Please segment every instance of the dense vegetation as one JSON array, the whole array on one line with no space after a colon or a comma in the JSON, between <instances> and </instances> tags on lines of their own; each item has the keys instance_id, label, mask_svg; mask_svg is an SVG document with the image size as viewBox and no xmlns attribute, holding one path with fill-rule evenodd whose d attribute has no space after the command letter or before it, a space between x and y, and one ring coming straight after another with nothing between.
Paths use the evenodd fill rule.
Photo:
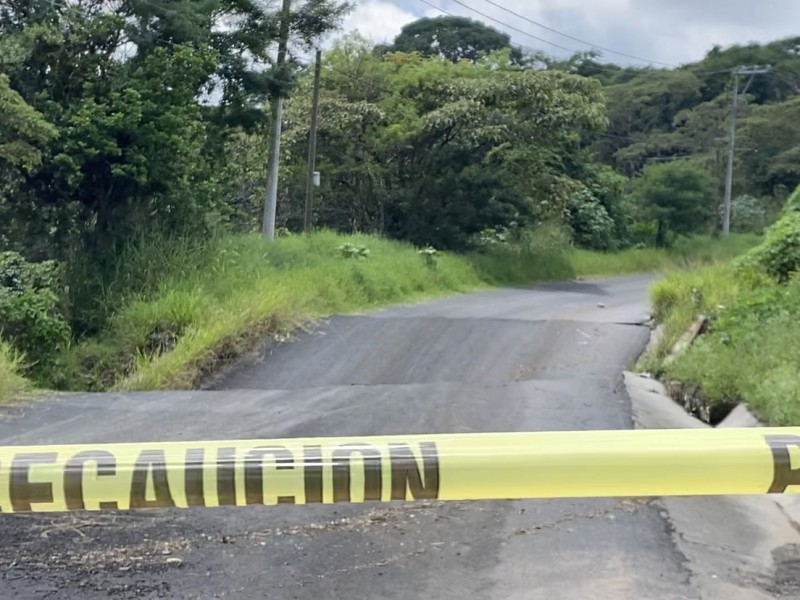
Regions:
<instances>
[{"instance_id":1,"label":"dense vegetation","mask_svg":"<svg viewBox=\"0 0 800 600\"><path fill-rule=\"evenodd\" d=\"M671 71L604 65L588 54L560 62L511 49L507 35L462 18L423 19L406 27L391 46L374 47L355 35L341 39L323 55L317 166L323 181L315 196L313 226L350 234L375 234L426 249L420 256L408 246L386 246L372 238L360 244L381 250L366 256L353 242L323 234L306 242L279 240L272 249L248 235L258 229L263 205L270 99L288 94L283 123L278 224L284 235L301 229L313 73L303 58L334 29L348 7L334 0L308 0L293 3L289 60L282 68L272 64L279 28L279 3L248 0L86 0L80 3L27 0L0 5L0 252L0 377L15 364L41 383L63 387L113 385L197 334L228 299L215 288L221 272L236 273L258 288L262 281L301 281L271 270L335 259L348 269L343 277L405 261L424 282L373 294L366 275L349 307L490 282L518 281L559 271L567 246L602 251L671 246L682 235L713 234L718 230L722 155L732 70L738 64L771 63L773 74L755 79L743 100L733 222L736 231L759 233L798 182L798 39L712 51L703 61ZM335 300L296 303L311 313L345 308ZM440 252L453 250L469 256L457 265ZM433 280L428 270L438 250L442 268ZM653 260L635 259L646 269L663 259L651 253ZM216 342L242 332L234 323ZM578 251L569 256L604 267ZM268 303L252 308L264 320ZM447 279L450 266L462 277ZM560 252L540 253L557 243Z\"/></svg>"},{"instance_id":2,"label":"dense vegetation","mask_svg":"<svg viewBox=\"0 0 800 600\"><path fill-rule=\"evenodd\" d=\"M657 319L665 324L666 334L651 367L666 379L679 381L711 407L745 402L766 422L776 425L796 425L800 420L800 285L800 222L797 218L800 192L799 186L789 200L779 221L770 229L762 242L733 262L723 263L693 271L673 274L653 287L653 300ZM698 339L686 352L667 364L660 360L693 318L699 313L711 317L710 331Z\"/></svg>"}]
</instances>

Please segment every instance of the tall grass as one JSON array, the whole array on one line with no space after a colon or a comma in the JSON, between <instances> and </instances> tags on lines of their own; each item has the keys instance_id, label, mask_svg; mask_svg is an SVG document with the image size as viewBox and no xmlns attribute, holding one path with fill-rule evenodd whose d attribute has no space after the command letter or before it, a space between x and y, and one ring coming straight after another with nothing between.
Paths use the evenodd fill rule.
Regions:
<instances>
[{"instance_id":1,"label":"tall grass","mask_svg":"<svg viewBox=\"0 0 800 600\"><path fill-rule=\"evenodd\" d=\"M252 342L269 334L289 330L303 320L335 313L349 313L383 305L472 290L490 285L513 285L551 279L567 279L576 275L619 274L664 268L675 263L674 255L662 250L638 250L615 254L597 254L568 250L566 239L559 231L549 229L525 236L513 245L500 245L487 252L462 256L439 252L431 264L410 245L366 235L347 236L324 232L266 242L258 236L224 235L200 243L159 238L139 240L128 249L112 281L97 296L107 317L101 332L69 347L59 359L60 367L45 375L41 384L56 388L136 390L166 388L191 388L222 361L237 355ZM368 258L348 257L339 249L343 244L370 249Z\"/></svg>"},{"instance_id":2,"label":"tall grass","mask_svg":"<svg viewBox=\"0 0 800 600\"><path fill-rule=\"evenodd\" d=\"M733 234L724 238L716 238L709 236L697 236L689 238L679 238L674 245L668 248L636 248L610 253L603 253L584 250L573 250L570 254L570 262L575 273L580 276L597 275L621 275L629 273L652 271L672 271L678 269L687 269L732 259L758 244L762 238L754 234Z\"/></svg>"},{"instance_id":3,"label":"tall grass","mask_svg":"<svg viewBox=\"0 0 800 600\"><path fill-rule=\"evenodd\" d=\"M653 286L651 293L655 319L664 325L665 335L646 366L664 378L684 383L709 406L744 402L770 425L800 425L800 280L796 277L784 286L747 262L733 261L688 271L673 273ZM711 318L709 333L699 338L684 352L670 361L662 360L693 319L701 313Z\"/></svg>"},{"instance_id":4,"label":"tall grass","mask_svg":"<svg viewBox=\"0 0 800 600\"><path fill-rule=\"evenodd\" d=\"M13 400L29 387L27 380L20 374L22 363L22 357L11 348L10 344L0 340L0 404Z\"/></svg>"},{"instance_id":5,"label":"tall grass","mask_svg":"<svg viewBox=\"0 0 800 600\"><path fill-rule=\"evenodd\" d=\"M773 425L800 425L800 280L784 286L757 274L748 274L726 265L672 276L654 288L653 295L657 316L667 327L667 338L674 340L694 314L701 312L712 316L711 330L668 365L655 365L667 379L680 381L695 387L709 405L744 401L765 421ZM669 344L664 343L662 354Z\"/></svg>"},{"instance_id":6,"label":"tall grass","mask_svg":"<svg viewBox=\"0 0 800 600\"><path fill-rule=\"evenodd\" d=\"M651 286L650 294L654 319L664 327L664 331L655 350L653 358L660 359L666 356L669 351L694 320L700 315L713 316L735 301L739 294L751 285L737 276L729 263L719 263L688 271L676 271Z\"/></svg>"},{"instance_id":7,"label":"tall grass","mask_svg":"<svg viewBox=\"0 0 800 600\"><path fill-rule=\"evenodd\" d=\"M390 303L470 290L485 284L474 267L467 259L445 253L438 255L433 266L428 264L412 246L368 236L341 236L327 231L308 236L296 236L269 243L257 236L223 236L212 240L200 251L192 250L192 267L164 265L165 276L152 290L149 284L139 286L139 293L116 309L104 333L73 347L63 359L64 369L61 380L50 383L62 387L100 389L111 387L122 390L191 387L220 361L234 355L255 338L293 327L298 321L327 314L352 312ZM132 260L158 272L157 255L162 254L168 262L173 253L160 251L161 241L140 249L141 257L131 252ZM368 247L369 258L347 258L338 248L344 244ZM530 274L518 273L513 276L526 277Z\"/></svg>"}]
</instances>

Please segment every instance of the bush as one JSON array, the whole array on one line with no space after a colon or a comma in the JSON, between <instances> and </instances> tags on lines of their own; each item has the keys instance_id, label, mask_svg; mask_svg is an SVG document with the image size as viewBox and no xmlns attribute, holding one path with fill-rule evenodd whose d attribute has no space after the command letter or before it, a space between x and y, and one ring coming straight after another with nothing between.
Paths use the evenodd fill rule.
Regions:
<instances>
[{"instance_id":1,"label":"bush","mask_svg":"<svg viewBox=\"0 0 800 600\"><path fill-rule=\"evenodd\" d=\"M757 198L749 195L742 195L733 199L731 209L731 231L741 233L754 232L758 233L762 232L766 223L766 210L763 202ZM720 208L720 219L724 218L724 204Z\"/></svg>"},{"instance_id":2,"label":"bush","mask_svg":"<svg viewBox=\"0 0 800 600\"><path fill-rule=\"evenodd\" d=\"M602 250L614 250L618 245L615 236L615 224L604 206L586 189L572 196L570 203L570 223L573 234L573 239L578 246L589 249Z\"/></svg>"},{"instance_id":3,"label":"bush","mask_svg":"<svg viewBox=\"0 0 800 600\"><path fill-rule=\"evenodd\" d=\"M800 270L800 213L790 209L767 233L764 242L746 254L738 261L737 266L742 272L751 269L763 271L780 283L786 283L792 275Z\"/></svg>"},{"instance_id":4,"label":"bush","mask_svg":"<svg viewBox=\"0 0 800 600\"><path fill-rule=\"evenodd\" d=\"M787 200L784 206L784 213L793 212L800 212L800 185L790 196Z\"/></svg>"},{"instance_id":5,"label":"bush","mask_svg":"<svg viewBox=\"0 0 800 600\"><path fill-rule=\"evenodd\" d=\"M10 344L0 339L0 404L10 400L26 389L27 385L26 380L19 374L22 368L23 360L22 356L12 348Z\"/></svg>"},{"instance_id":6,"label":"bush","mask_svg":"<svg viewBox=\"0 0 800 600\"><path fill-rule=\"evenodd\" d=\"M60 309L59 280L58 265L53 262L31 263L15 252L0 253L0 333L16 349L36 359L25 366L34 375L47 367L52 359L71 338L70 329Z\"/></svg>"}]
</instances>

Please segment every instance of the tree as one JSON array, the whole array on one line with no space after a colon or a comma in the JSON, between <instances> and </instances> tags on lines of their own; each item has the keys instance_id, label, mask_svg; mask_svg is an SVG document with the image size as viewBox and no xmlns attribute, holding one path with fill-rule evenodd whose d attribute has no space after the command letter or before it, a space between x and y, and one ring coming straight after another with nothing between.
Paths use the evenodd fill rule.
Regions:
<instances>
[{"instance_id":1,"label":"tree","mask_svg":"<svg viewBox=\"0 0 800 600\"><path fill-rule=\"evenodd\" d=\"M336 45L323 59L318 156L323 182L315 201L316 223L345 230L378 231L419 244L458 249L469 248L484 228L532 225L539 219L562 218L571 200L562 183L572 181L563 174L564 166L579 144L579 130L601 128L605 121L599 82L569 74L522 69L509 63L509 50L494 52L477 60L453 62L439 56L424 57L417 53L393 52L380 58L363 39L350 37ZM301 197L308 127L308 94L300 93L287 104L285 180L292 197ZM289 200L281 209L292 218L299 215L300 205ZM308 74L297 83L303 89L311 83Z\"/></svg>"},{"instance_id":2,"label":"tree","mask_svg":"<svg viewBox=\"0 0 800 600\"><path fill-rule=\"evenodd\" d=\"M741 121L737 143L738 167L736 173L738 182L749 192L761 195L780 195L800 185L800 96L785 102L754 107L750 115Z\"/></svg>"},{"instance_id":3,"label":"tree","mask_svg":"<svg viewBox=\"0 0 800 600\"><path fill-rule=\"evenodd\" d=\"M0 190L8 190L14 187L22 177L29 174L42 163L43 155L48 145L57 135L57 129L45 119L43 115L27 104L22 97L9 86L9 77L0 73Z\"/></svg>"},{"instance_id":4,"label":"tree","mask_svg":"<svg viewBox=\"0 0 800 600\"><path fill-rule=\"evenodd\" d=\"M689 161L674 161L669 163L649 165L645 168L642 176L633 182L633 196L640 212L640 218L656 222L657 229L656 242L660 247L668 244L670 234L686 235L707 230L712 222L715 195L713 182L705 170Z\"/></svg>"},{"instance_id":5,"label":"tree","mask_svg":"<svg viewBox=\"0 0 800 600\"><path fill-rule=\"evenodd\" d=\"M730 88L731 71L735 68L748 65L771 65L771 76L755 78L749 89L755 103L760 104L782 101L797 94L800 83L800 60L798 60L798 47L800 47L800 37L795 36L764 44L752 43L744 45L734 45L724 49L716 45L704 59L683 69L687 71L706 72L702 76L704 83L702 91L704 100L712 100Z\"/></svg>"},{"instance_id":6,"label":"tree","mask_svg":"<svg viewBox=\"0 0 800 600\"><path fill-rule=\"evenodd\" d=\"M414 122L409 123L406 141L398 156L405 191L392 206L390 228L394 235L422 244L429 243L452 248L467 248L476 234L486 227L502 227L514 222L524 225L549 216L561 216L568 198L555 192L562 171L561 162L572 149L577 130L602 128L604 121L599 85L591 80L561 73L526 70L494 71L492 57L469 68L467 76L431 80L416 99L425 107ZM442 64L431 58L425 68L438 69ZM421 76L423 69L416 69L414 73ZM452 72L460 74L456 65Z\"/></svg>"},{"instance_id":7,"label":"tree","mask_svg":"<svg viewBox=\"0 0 800 600\"><path fill-rule=\"evenodd\" d=\"M453 62L464 60L475 61L481 56L496 50L510 49L512 61L521 62L521 50L511 47L510 36L480 22L464 17L446 16L431 18L422 18L403 27L400 34L395 38L394 44L386 50L398 52L418 52L424 57L441 56Z\"/></svg>"},{"instance_id":8,"label":"tree","mask_svg":"<svg viewBox=\"0 0 800 600\"><path fill-rule=\"evenodd\" d=\"M11 161L3 165L0 204L4 225L23 223L26 229L4 236L3 245L88 266L68 287L78 310L73 312L77 334L99 327L105 315L94 314L98 294L115 275L123 247L151 232L174 236L202 233L208 223L230 215L221 192L231 190L223 149L244 130L257 128L263 117L265 99L288 92L296 62L281 70L268 68L278 28L278 3L249 0L82 0L78 2L7 2L0 5L0 109L0 136L14 137L3 153L14 159L16 184L12 194L7 192ZM297 0L292 13L292 48L305 47L331 29L347 6L334 0Z\"/></svg>"},{"instance_id":9,"label":"tree","mask_svg":"<svg viewBox=\"0 0 800 600\"><path fill-rule=\"evenodd\" d=\"M102 272L134 229L161 228L176 234L203 225L206 213L222 200L215 194L220 178L228 174L218 159L230 136L263 122L263 103L273 94L286 93L294 63L285 72L269 68L273 43L278 35L278 3L249 0L83 0L79 2L6 2L0 10L0 69L7 74L9 88L60 132L46 144L48 159L19 185L13 207L24 221L38 225L32 236L51 244L51 255L62 257L76 245L96 252ZM347 5L333 0L301 0L294 3L291 28L294 46L306 46L333 27Z\"/></svg>"},{"instance_id":10,"label":"tree","mask_svg":"<svg viewBox=\"0 0 800 600\"><path fill-rule=\"evenodd\" d=\"M0 74L0 247L8 246L13 241L26 240L26 223L20 223L16 209L17 195L26 178L32 175L41 164L50 144L58 135L57 129L45 119L43 115L27 104L20 95L9 87L9 78L4 74Z\"/></svg>"},{"instance_id":11,"label":"tree","mask_svg":"<svg viewBox=\"0 0 800 600\"><path fill-rule=\"evenodd\" d=\"M604 136L595 143L595 147L603 161L632 176L640 171L646 158L653 156L668 156L682 153L680 147L676 147L672 138L659 137L659 134L670 132L677 114L694 106L700 101L700 80L691 73L676 71L644 69L634 78L625 83L608 86L604 89L608 97L608 108L609 126Z\"/></svg>"}]
</instances>

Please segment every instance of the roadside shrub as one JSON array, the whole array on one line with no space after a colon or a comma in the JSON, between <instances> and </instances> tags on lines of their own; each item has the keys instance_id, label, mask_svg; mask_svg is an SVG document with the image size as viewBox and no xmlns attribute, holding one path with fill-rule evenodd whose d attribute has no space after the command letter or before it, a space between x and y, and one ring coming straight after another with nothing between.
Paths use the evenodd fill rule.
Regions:
<instances>
[{"instance_id":1,"label":"roadside shrub","mask_svg":"<svg viewBox=\"0 0 800 600\"><path fill-rule=\"evenodd\" d=\"M572 231L572 237L576 245L584 248L598 250L613 250L619 246L615 237L615 224L604 206L588 190L584 190L570 198L569 220Z\"/></svg>"},{"instance_id":2,"label":"roadside shrub","mask_svg":"<svg viewBox=\"0 0 800 600\"><path fill-rule=\"evenodd\" d=\"M766 221L766 210L763 202L759 199L749 195L741 195L733 199L731 209L731 231L740 233L755 232L759 232L763 231ZM724 215L724 205L720 205L720 221Z\"/></svg>"},{"instance_id":3,"label":"roadside shrub","mask_svg":"<svg viewBox=\"0 0 800 600\"><path fill-rule=\"evenodd\" d=\"M784 213L793 212L800 212L800 185L790 196L787 200L784 206Z\"/></svg>"},{"instance_id":4,"label":"roadside shrub","mask_svg":"<svg viewBox=\"0 0 800 600\"><path fill-rule=\"evenodd\" d=\"M790 210L774 225L769 229L762 244L753 249L743 256L737 263L738 269L742 271L753 268L763 271L780 283L786 283L792 275L800 270L800 212Z\"/></svg>"},{"instance_id":5,"label":"roadside shrub","mask_svg":"<svg viewBox=\"0 0 800 600\"><path fill-rule=\"evenodd\" d=\"M9 343L0 339L0 404L12 399L27 387L27 383L20 373L22 369L23 362L23 358L20 353L13 349Z\"/></svg>"},{"instance_id":6,"label":"roadside shrub","mask_svg":"<svg viewBox=\"0 0 800 600\"><path fill-rule=\"evenodd\" d=\"M47 366L63 345L69 342L71 334L69 326L60 310L59 279L58 265L53 262L31 263L15 252L0 253L0 334L16 349L28 355L27 369L33 373Z\"/></svg>"}]
</instances>

